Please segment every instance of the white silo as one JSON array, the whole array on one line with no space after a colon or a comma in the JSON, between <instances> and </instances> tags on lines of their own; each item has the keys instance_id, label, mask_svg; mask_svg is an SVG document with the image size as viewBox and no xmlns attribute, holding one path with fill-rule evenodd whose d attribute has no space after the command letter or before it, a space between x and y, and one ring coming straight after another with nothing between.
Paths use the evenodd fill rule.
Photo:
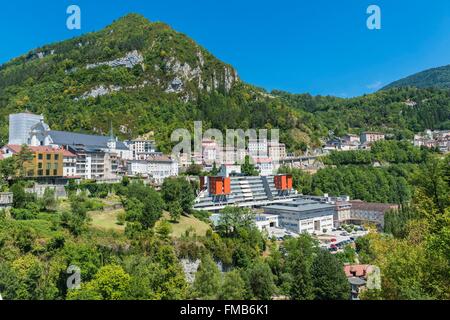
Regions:
<instances>
[{"instance_id":1,"label":"white silo","mask_svg":"<svg viewBox=\"0 0 450 320\"><path fill-rule=\"evenodd\" d=\"M30 113L19 113L17 114L9 114L9 144L21 145L24 144L29 144L29 140L31 128L45 119L42 115L37 115Z\"/></svg>"}]
</instances>

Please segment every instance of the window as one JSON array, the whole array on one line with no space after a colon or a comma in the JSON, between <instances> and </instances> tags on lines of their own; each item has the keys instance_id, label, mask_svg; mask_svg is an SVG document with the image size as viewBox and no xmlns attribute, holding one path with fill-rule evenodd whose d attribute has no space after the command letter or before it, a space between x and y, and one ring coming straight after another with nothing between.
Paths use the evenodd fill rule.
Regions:
<instances>
[{"instance_id":1,"label":"window","mask_svg":"<svg viewBox=\"0 0 450 320\"><path fill-rule=\"evenodd\" d=\"M51 154L47 154L46 157L47 160L51 160Z\"/></svg>"},{"instance_id":2,"label":"window","mask_svg":"<svg viewBox=\"0 0 450 320\"><path fill-rule=\"evenodd\" d=\"M58 169L58 163L54 163L54 169Z\"/></svg>"},{"instance_id":3,"label":"window","mask_svg":"<svg viewBox=\"0 0 450 320\"><path fill-rule=\"evenodd\" d=\"M50 174L50 170L46 170L46 174L44 175L49 176Z\"/></svg>"},{"instance_id":4,"label":"window","mask_svg":"<svg viewBox=\"0 0 450 320\"><path fill-rule=\"evenodd\" d=\"M43 170L41 169L42 170L38 170L38 176L43 176Z\"/></svg>"},{"instance_id":5,"label":"window","mask_svg":"<svg viewBox=\"0 0 450 320\"><path fill-rule=\"evenodd\" d=\"M59 154L55 154L54 156L54 160L57 161L59 160Z\"/></svg>"},{"instance_id":6,"label":"window","mask_svg":"<svg viewBox=\"0 0 450 320\"><path fill-rule=\"evenodd\" d=\"M43 154L38 154L38 159L41 160L43 159Z\"/></svg>"},{"instance_id":7,"label":"window","mask_svg":"<svg viewBox=\"0 0 450 320\"><path fill-rule=\"evenodd\" d=\"M58 171L56 170L57 169L53 170L53 175L56 176L58 175Z\"/></svg>"},{"instance_id":8,"label":"window","mask_svg":"<svg viewBox=\"0 0 450 320\"><path fill-rule=\"evenodd\" d=\"M43 164L41 162L39 163L38 164L38 169L42 169Z\"/></svg>"},{"instance_id":9,"label":"window","mask_svg":"<svg viewBox=\"0 0 450 320\"><path fill-rule=\"evenodd\" d=\"M47 163L46 169L50 170L51 168L51 163Z\"/></svg>"}]
</instances>

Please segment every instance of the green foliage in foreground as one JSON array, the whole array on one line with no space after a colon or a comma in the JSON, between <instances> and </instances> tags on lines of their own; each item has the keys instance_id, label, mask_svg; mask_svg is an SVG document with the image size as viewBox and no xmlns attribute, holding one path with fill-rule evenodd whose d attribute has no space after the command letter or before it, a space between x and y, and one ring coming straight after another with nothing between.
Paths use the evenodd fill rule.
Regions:
<instances>
[{"instance_id":1,"label":"green foliage in foreground","mask_svg":"<svg viewBox=\"0 0 450 320\"><path fill-rule=\"evenodd\" d=\"M138 182L132 183L125 182L119 190L123 201L133 203L128 209L127 232L103 231L90 228L88 219L81 219L92 201L82 193L71 197L67 212L42 212L30 220L19 220L0 212L0 291L4 299L20 300L105 299L269 299L282 295L291 299L348 299L350 290L343 271L343 263L361 262L379 266L382 276L380 290L368 290L361 295L362 299L449 299L450 241L449 199L450 195L449 158L430 158L418 167L411 177L413 196L408 206L394 218L394 212L387 215L386 231L393 235L372 233L357 240L357 255L348 248L342 254L334 255L320 248L315 240L306 234L280 242L269 241L252 223L247 210L231 207L224 210L225 217L218 229L201 236L189 232L177 239L170 237L170 230L162 230L163 222L159 222L156 228L151 225L156 216L144 213L154 210L154 204L147 206L146 202L133 197L148 196L165 207L162 198L152 198L158 192ZM202 260L193 283L188 282L180 259ZM67 287L69 265L80 268L82 282L79 290ZM14 209L31 210L25 207Z\"/></svg>"},{"instance_id":2,"label":"green foliage in foreground","mask_svg":"<svg viewBox=\"0 0 450 320\"><path fill-rule=\"evenodd\" d=\"M444 160L433 159L424 164L416 174L414 195L410 206L401 211L397 216L392 212L385 217L386 232L392 233L393 237L384 235L372 234L365 238L358 241L357 246L361 262L374 264L381 269L381 289L377 291L364 293L363 298L370 299L450 299L450 254L449 250L450 244L450 177L448 169L450 158L448 155Z\"/></svg>"}]
</instances>

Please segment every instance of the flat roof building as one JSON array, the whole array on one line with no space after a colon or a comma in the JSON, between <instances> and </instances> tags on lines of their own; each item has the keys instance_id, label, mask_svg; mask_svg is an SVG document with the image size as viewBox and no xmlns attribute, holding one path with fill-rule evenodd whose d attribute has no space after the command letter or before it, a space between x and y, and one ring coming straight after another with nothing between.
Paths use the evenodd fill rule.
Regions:
<instances>
[{"instance_id":1,"label":"flat roof building","mask_svg":"<svg viewBox=\"0 0 450 320\"><path fill-rule=\"evenodd\" d=\"M297 233L308 233L312 234L317 233L321 233L329 231L333 228L333 218L335 211L335 206L331 204L322 203L312 200L297 199L292 201L263 207L262 208L265 214L273 214L279 216L279 222L280 226Z\"/></svg>"}]
</instances>

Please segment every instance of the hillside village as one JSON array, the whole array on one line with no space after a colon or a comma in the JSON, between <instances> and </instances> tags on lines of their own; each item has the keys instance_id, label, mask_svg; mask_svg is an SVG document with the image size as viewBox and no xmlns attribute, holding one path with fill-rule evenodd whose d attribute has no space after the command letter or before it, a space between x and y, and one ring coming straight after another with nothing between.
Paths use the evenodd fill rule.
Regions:
<instances>
[{"instance_id":1,"label":"hillside village","mask_svg":"<svg viewBox=\"0 0 450 320\"><path fill-rule=\"evenodd\" d=\"M374 132L362 132L361 137L351 134L327 142L323 149L315 151L316 156L296 157L287 153L285 145L276 141L248 139L246 151L221 147L213 140L202 139L202 153L174 157L158 151L154 140L140 139L121 141L116 137L112 125L109 136L93 135L51 130L43 116L28 113L10 114L9 143L1 148L0 159L4 160L13 157L21 157L25 151L30 157L24 161L22 177L34 183L29 191L42 198L48 190L53 190L57 198L66 198L68 185L81 185L86 181L98 184L110 184L121 183L123 179L138 179L157 188L161 187L165 180L182 175L188 180L196 180L199 184L191 210L209 212L211 226L219 227L222 217L222 211L229 207L247 208L253 211L255 226L270 238L281 241L287 237L296 237L305 233L314 236L323 248L334 254L343 251L346 246L354 244L358 238L367 235L366 225L372 225L377 230L384 230L385 213L399 211L399 204L366 202L346 196L310 195L300 193L294 187L292 174L277 174L280 168L298 169L308 172L309 166L315 166L320 159L331 152L362 150L369 150L372 144L385 139L385 134ZM352 299L358 299L358 293L367 279L367 272L359 272L358 280L346 264L346 272L352 287ZM2 192L0 196L1 208L11 208L14 201L12 192ZM188 260L184 263L186 275L195 273L195 267ZM448 145L449 137L448 132L437 133L432 136L438 135L441 147L444 139ZM242 172L246 164L254 167L254 174ZM194 167L198 170L197 177L190 172ZM245 159L249 162L241 166L236 164ZM429 143L425 147L436 147ZM438 148L445 153L448 149Z\"/></svg>"}]
</instances>

